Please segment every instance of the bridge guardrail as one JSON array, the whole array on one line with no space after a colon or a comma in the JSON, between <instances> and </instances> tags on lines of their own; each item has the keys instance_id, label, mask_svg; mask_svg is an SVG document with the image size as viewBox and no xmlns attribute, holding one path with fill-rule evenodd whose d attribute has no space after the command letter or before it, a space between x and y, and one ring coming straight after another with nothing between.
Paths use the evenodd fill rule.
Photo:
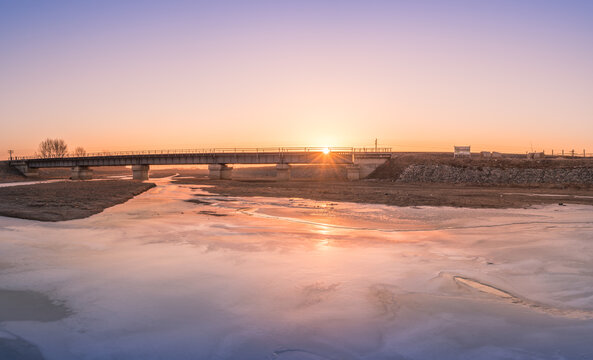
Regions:
<instances>
[{"instance_id":1,"label":"bridge guardrail","mask_svg":"<svg viewBox=\"0 0 593 360\"><path fill-rule=\"evenodd\" d=\"M73 156L69 154L62 157L17 156L12 157L11 161L28 160L63 159L70 159L96 157L117 156L157 155L177 155L208 154L241 153L263 153L268 154L273 153L306 152L326 152L342 154L375 153L391 153L391 148L379 148L371 147L367 148L341 147L278 147L276 148L269 147L265 148L215 148L193 149L178 149L156 150L124 151L88 153L83 156Z\"/></svg>"}]
</instances>

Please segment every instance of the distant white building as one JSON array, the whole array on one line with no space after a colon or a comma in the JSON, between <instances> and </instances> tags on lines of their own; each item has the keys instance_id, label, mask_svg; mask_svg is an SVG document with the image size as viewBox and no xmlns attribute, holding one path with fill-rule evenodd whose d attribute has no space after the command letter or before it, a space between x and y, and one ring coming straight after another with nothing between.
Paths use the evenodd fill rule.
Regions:
<instances>
[{"instance_id":1,"label":"distant white building","mask_svg":"<svg viewBox=\"0 0 593 360\"><path fill-rule=\"evenodd\" d=\"M542 152L532 152L527 154L527 158L530 159L541 159L545 158L545 154L542 150Z\"/></svg>"},{"instance_id":2,"label":"distant white building","mask_svg":"<svg viewBox=\"0 0 593 360\"><path fill-rule=\"evenodd\" d=\"M454 146L454 158L461 157L471 157L471 155L470 146Z\"/></svg>"}]
</instances>

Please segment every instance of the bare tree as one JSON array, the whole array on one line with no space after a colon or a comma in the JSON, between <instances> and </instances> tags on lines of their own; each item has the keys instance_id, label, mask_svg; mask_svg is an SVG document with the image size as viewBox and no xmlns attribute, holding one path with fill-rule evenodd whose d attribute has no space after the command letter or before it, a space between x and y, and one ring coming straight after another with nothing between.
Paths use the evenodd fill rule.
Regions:
<instances>
[{"instance_id":1,"label":"bare tree","mask_svg":"<svg viewBox=\"0 0 593 360\"><path fill-rule=\"evenodd\" d=\"M86 150L82 147L78 146L80 147L76 147L72 155L76 157L83 157L87 155L87 154Z\"/></svg>"},{"instance_id":2,"label":"bare tree","mask_svg":"<svg viewBox=\"0 0 593 360\"><path fill-rule=\"evenodd\" d=\"M38 152L40 157L47 158L58 157L62 157L66 156L67 152L67 146L63 139L50 139L48 138L40 143Z\"/></svg>"}]
</instances>

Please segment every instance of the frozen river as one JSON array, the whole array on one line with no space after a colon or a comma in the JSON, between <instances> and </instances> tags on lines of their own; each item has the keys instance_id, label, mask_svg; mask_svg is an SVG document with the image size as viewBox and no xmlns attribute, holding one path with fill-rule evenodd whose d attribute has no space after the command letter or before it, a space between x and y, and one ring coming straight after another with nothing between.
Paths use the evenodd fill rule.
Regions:
<instances>
[{"instance_id":1,"label":"frozen river","mask_svg":"<svg viewBox=\"0 0 593 360\"><path fill-rule=\"evenodd\" d=\"M353 359L593 359L593 207L572 205L510 210L396 207L274 198L238 198L213 195L196 186L174 185L162 178L157 187L133 199L87 219L50 223L0 217L0 308L0 358L33 359Z\"/></svg>"}]
</instances>

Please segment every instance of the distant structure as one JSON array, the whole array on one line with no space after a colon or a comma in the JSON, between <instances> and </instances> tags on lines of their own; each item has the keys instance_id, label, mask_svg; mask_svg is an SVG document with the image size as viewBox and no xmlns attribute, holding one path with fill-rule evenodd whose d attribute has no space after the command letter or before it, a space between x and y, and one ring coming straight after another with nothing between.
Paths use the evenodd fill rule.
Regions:
<instances>
[{"instance_id":1,"label":"distant structure","mask_svg":"<svg viewBox=\"0 0 593 360\"><path fill-rule=\"evenodd\" d=\"M542 150L542 152L531 152L527 154L527 158L530 159L541 159L545 158L545 154Z\"/></svg>"},{"instance_id":2,"label":"distant structure","mask_svg":"<svg viewBox=\"0 0 593 360\"><path fill-rule=\"evenodd\" d=\"M290 179L291 164L324 164L336 166L340 165L345 166L348 180L358 180L366 177L392 157L391 148L377 148L377 150L362 148L330 148L292 147L290 148L241 148L158 150L132 152L87 154L83 156L69 154L65 156L59 155L52 157L20 157L9 160L9 164L27 177L38 176L40 168L48 168L71 167L71 180L84 180L91 179L93 175L91 167L106 166L131 166L133 180L148 180L149 176L150 165L174 165L187 164L208 165L209 178L215 180L232 180L232 164L276 164L276 179L285 181Z\"/></svg>"},{"instance_id":3,"label":"distant structure","mask_svg":"<svg viewBox=\"0 0 593 360\"><path fill-rule=\"evenodd\" d=\"M480 153L480 158L485 159L493 159L502 158L504 157L502 153L498 152L482 151Z\"/></svg>"},{"instance_id":4,"label":"distant structure","mask_svg":"<svg viewBox=\"0 0 593 360\"><path fill-rule=\"evenodd\" d=\"M470 146L454 146L454 158L461 157L471 157L471 155Z\"/></svg>"}]
</instances>

